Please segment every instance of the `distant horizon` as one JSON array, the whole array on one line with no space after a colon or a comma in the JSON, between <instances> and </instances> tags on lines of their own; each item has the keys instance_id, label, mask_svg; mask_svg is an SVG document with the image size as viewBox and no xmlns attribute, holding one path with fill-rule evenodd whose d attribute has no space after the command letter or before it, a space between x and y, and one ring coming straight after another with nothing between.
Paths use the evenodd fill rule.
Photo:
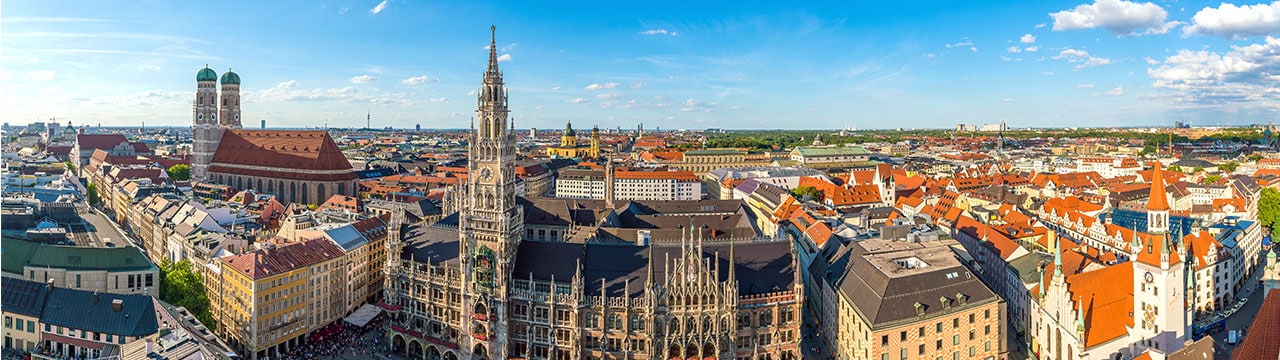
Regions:
<instances>
[{"instance_id":1,"label":"distant horizon","mask_svg":"<svg viewBox=\"0 0 1280 360\"><path fill-rule=\"evenodd\" d=\"M955 126L944 128L891 128L866 128L852 129L830 128L796 128L792 129L774 128L726 128L722 127L653 129L645 128L644 132L693 131L720 130L729 131L779 131L794 132L817 131L900 131L904 132L919 131L955 130ZM1135 125L1133 126L1070 126L1048 127L1008 127L1006 131L1064 130L1069 129L1147 129L1174 128L1173 125L1166 126L1154 125L1147 126ZM269 126L265 128L257 127L241 126L245 130L338 130L351 131L358 130L385 131L389 128L341 127L273 127ZM1248 128L1267 125L1263 123L1254 123L1252 124L1206 125L1190 125L1190 128ZM413 131L466 131L471 129L465 128L428 128L424 127L418 130L413 127L391 127L392 131L408 130ZM141 126L114 125L116 126L101 126L101 128L113 130L130 129L136 130ZM146 128L190 128L190 125L161 125L155 126L147 125ZM532 128L538 131L562 132L562 128ZM28 126L33 123L9 123L9 127L15 128ZM984 130L967 130L966 133L995 133L998 131ZM623 127L621 132L634 132L636 128ZM515 132L528 132L531 128L515 128ZM599 127L603 131L617 131L616 127L611 128ZM984 124L964 124L979 126ZM583 130L575 126L574 130ZM97 128L95 124L89 127Z\"/></svg>"},{"instance_id":2,"label":"distant horizon","mask_svg":"<svg viewBox=\"0 0 1280 360\"><path fill-rule=\"evenodd\" d=\"M1280 3L1240 4L1206 0L1172 3L1119 0L1057 0L1032 2L854 3L652 3L610 2L593 4L474 2L442 4L387 0L285 3L232 0L213 7L201 3L11 2L4 5L0 89L5 96L0 121L23 124L50 118L119 126L140 124L184 126L191 122L196 73L207 65L220 76L234 70L241 78L243 119L268 119L283 128L325 123L344 128L363 126L369 113L373 123L398 128L458 128L475 115L475 95L486 63L491 24L496 26L497 55L510 93L511 120L519 127L558 128L567 121L606 128L643 122L650 128L948 128L956 124L1013 123L1024 127L1167 126L1176 121L1237 125L1267 123L1280 111L1280 79L1273 76L1280 45Z\"/></svg>"}]
</instances>

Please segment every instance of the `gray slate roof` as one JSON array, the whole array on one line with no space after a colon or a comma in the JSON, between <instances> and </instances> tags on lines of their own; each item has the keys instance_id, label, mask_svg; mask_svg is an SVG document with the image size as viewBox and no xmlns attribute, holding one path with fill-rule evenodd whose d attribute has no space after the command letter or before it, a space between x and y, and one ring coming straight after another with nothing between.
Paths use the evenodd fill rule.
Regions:
<instances>
[{"instance_id":1,"label":"gray slate roof","mask_svg":"<svg viewBox=\"0 0 1280 360\"><path fill-rule=\"evenodd\" d=\"M34 317L40 317L42 313L43 307L48 294L46 286L41 283L13 278L8 277L4 277L2 281L3 296L0 296L0 307L4 312L13 313Z\"/></svg>"}]
</instances>

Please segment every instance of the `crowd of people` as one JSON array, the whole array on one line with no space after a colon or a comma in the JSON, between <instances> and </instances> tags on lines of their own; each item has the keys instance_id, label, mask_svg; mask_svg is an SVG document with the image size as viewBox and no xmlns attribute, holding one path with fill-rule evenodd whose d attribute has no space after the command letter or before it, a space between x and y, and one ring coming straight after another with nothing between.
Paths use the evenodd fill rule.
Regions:
<instances>
[{"instance_id":1,"label":"crowd of people","mask_svg":"<svg viewBox=\"0 0 1280 360\"><path fill-rule=\"evenodd\" d=\"M311 341L283 355L280 359L291 360L324 359L344 358L349 359L367 359L384 358L388 353L381 334L383 317L378 317L363 327L358 328L344 323L340 324L341 329L315 341Z\"/></svg>"}]
</instances>

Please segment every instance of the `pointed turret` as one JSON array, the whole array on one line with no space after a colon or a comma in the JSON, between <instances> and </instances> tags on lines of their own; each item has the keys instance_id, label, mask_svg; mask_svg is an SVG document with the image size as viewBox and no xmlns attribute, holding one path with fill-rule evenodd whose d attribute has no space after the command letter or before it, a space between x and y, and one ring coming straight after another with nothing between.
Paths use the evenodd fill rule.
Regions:
<instances>
[{"instance_id":1,"label":"pointed turret","mask_svg":"<svg viewBox=\"0 0 1280 360\"><path fill-rule=\"evenodd\" d=\"M1157 160L1153 168L1152 183L1147 208L1150 211L1168 211L1170 208L1167 198L1166 186L1162 172L1162 164Z\"/></svg>"},{"instance_id":2,"label":"pointed turret","mask_svg":"<svg viewBox=\"0 0 1280 360\"><path fill-rule=\"evenodd\" d=\"M485 75L486 78L500 78L501 74L498 67L498 57L496 53L496 26L491 25L491 42L489 46L489 52L490 50L488 66Z\"/></svg>"}]
</instances>

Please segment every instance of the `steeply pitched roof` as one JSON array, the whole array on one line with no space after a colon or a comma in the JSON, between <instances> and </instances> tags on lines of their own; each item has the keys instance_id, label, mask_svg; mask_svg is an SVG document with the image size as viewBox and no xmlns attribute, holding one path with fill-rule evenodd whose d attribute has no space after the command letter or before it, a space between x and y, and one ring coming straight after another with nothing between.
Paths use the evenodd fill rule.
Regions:
<instances>
[{"instance_id":1,"label":"steeply pitched roof","mask_svg":"<svg viewBox=\"0 0 1280 360\"><path fill-rule=\"evenodd\" d=\"M1065 278L1074 308L1083 308L1085 312L1084 316L1085 334L1085 347L1089 348L1115 339L1127 335L1127 328L1133 324L1133 266L1129 264L1119 264L1096 270L1069 276Z\"/></svg>"},{"instance_id":2,"label":"steeply pitched roof","mask_svg":"<svg viewBox=\"0 0 1280 360\"><path fill-rule=\"evenodd\" d=\"M47 287L41 283L8 277L3 277L2 283L3 291L3 295L0 299L0 307L7 313L14 313L34 317L40 317L48 294Z\"/></svg>"},{"instance_id":3,"label":"steeply pitched roof","mask_svg":"<svg viewBox=\"0 0 1280 360\"><path fill-rule=\"evenodd\" d=\"M48 295L47 301L44 306L41 322L52 325L103 333L135 337L153 334L159 330L152 298L144 294L125 295L121 294L100 293L95 297L94 292L61 288L54 288ZM122 309L118 311L113 310L113 300L122 300Z\"/></svg>"},{"instance_id":4,"label":"steeply pitched roof","mask_svg":"<svg viewBox=\"0 0 1280 360\"><path fill-rule=\"evenodd\" d=\"M1233 352L1232 360L1268 360L1280 358L1280 289L1270 289L1264 298L1261 307L1241 344Z\"/></svg>"},{"instance_id":5,"label":"steeply pitched roof","mask_svg":"<svg viewBox=\"0 0 1280 360\"><path fill-rule=\"evenodd\" d=\"M290 130L250 130L237 129L225 131L212 160L214 164L258 166L304 170L351 170L349 179L356 179L354 171L347 159L326 131Z\"/></svg>"},{"instance_id":6,"label":"steeply pitched roof","mask_svg":"<svg viewBox=\"0 0 1280 360\"><path fill-rule=\"evenodd\" d=\"M106 149L113 148L123 142L128 142L124 135L120 134L77 134L77 144L81 151L92 149Z\"/></svg>"}]
</instances>

